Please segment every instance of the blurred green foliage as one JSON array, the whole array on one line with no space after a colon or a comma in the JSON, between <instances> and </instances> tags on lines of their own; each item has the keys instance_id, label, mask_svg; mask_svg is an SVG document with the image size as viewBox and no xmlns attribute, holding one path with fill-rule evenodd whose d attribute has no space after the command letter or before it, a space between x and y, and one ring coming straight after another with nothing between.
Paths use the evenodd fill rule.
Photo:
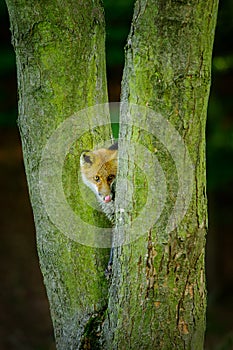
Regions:
<instances>
[{"instance_id":1,"label":"blurred green foliage","mask_svg":"<svg viewBox=\"0 0 233 350\"><path fill-rule=\"evenodd\" d=\"M233 42L232 38L233 34L233 4L232 0L222 0L219 5L219 9L213 54L212 77L212 84L208 111L207 134L207 173L208 187L209 191L217 190L220 191L232 191L233 173Z\"/></svg>"},{"instance_id":2,"label":"blurred green foliage","mask_svg":"<svg viewBox=\"0 0 233 350\"><path fill-rule=\"evenodd\" d=\"M11 40L9 28L9 23L7 10L6 5L4 0L0 0L0 21L1 25L0 36L0 97L0 125L5 126L16 126L17 110L17 101L16 78L16 67L15 56L13 48L11 45Z\"/></svg>"},{"instance_id":3,"label":"blurred green foliage","mask_svg":"<svg viewBox=\"0 0 233 350\"><path fill-rule=\"evenodd\" d=\"M133 13L134 0L119 0L115 1L111 0L103 0L105 12L106 30L106 48L107 66L110 67L121 65L122 67L124 64L124 48L128 34L130 29L130 25Z\"/></svg>"}]
</instances>

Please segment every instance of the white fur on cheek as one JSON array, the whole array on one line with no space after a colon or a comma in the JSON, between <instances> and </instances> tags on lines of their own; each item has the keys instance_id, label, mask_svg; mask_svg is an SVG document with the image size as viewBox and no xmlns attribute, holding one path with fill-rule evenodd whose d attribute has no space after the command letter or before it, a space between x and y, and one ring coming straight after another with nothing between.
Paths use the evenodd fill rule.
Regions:
<instances>
[{"instance_id":1,"label":"white fur on cheek","mask_svg":"<svg viewBox=\"0 0 233 350\"><path fill-rule=\"evenodd\" d=\"M93 183L89 181L83 173L81 173L82 177L82 179L85 185L91 189L96 195L98 195L98 191L97 186Z\"/></svg>"},{"instance_id":2,"label":"white fur on cheek","mask_svg":"<svg viewBox=\"0 0 233 350\"><path fill-rule=\"evenodd\" d=\"M96 185L95 184L90 182L82 172L81 171L82 179L85 185L91 189L95 194L102 210L108 218L110 221L114 222L114 218L115 206L113 201L107 202L109 203L104 203L102 199L100 197L98 193L98 189Z\"/></svg>"}]
</instances>

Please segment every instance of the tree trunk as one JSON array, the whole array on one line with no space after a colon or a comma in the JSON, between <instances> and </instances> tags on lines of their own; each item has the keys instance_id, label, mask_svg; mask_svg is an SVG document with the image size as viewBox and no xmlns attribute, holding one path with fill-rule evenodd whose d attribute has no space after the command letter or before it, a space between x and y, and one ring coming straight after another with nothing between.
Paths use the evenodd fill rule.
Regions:
<instances>
[{"instance_id":1,"label":"tree trunk","mask_svg":"<svg viewBox=\"0 0 233 350\"><path fill-rule=\"evenodd\" d=\"M19 103L19 125L22 142L25 166L36 227L38 253L50 304L52 318L54 326L57 349L76 349L90 345L87 336L91 331L93 324L101 320L107 301L107 283L104 277L104 270L108 260L108 245L104 240L96 242L102 225L108 226L106 219L90 207L85 190L80 192L81 185L77 176L80 152L84 149L88 149L111 138L108 110L104 107L90 108L80 113L81 109L107 102L107 95L105 65L105 28L103 10L98 0L88 0L82 1L70 0L63 2L53 0L49 1L25 1L7 0L12 32L12 39L16 54L18 77ZM110 240L108 229L103 239Z\"/></svg>"},{"instance_id":2,"label":"tree trunk","mask_svg":"<svg viewBox=\"0 0 233 350\"><path fill-rule=\"evenodd\" d=\"M206 296L204 266L204 253L207 222L205 185L205 123L210 81L211 56L217 10L217 0L184 1L144 0L136 2L132 25L126 48L126 60L122 88L122 93L119 168L116 202L116 228L114 232L114 255L113 274L109 289L103 274L108 256L108 247L111 239L107 221L89 206L91 200L77 177L79 153L111 139L107 105L89 107L107 101L104 48L104 27L103 12L98 0L74 1L61 2L53 0L47 2L7 0L18 71L19 101L19 124L23 147L25 165L36 226L39 257L50 304L56 339L57 349L195 349L202 349L204 336Z\"/></svg>"},{"instance_id":3,"label":"tree trunk","mask_svg":"<svg viewBox=\"0 0 233 350\"><path fill-rule=\"evenodd\" d=\"M110 288L108 315L104 327L105 349L202 349L204 340L206 299L204 254L207 225L206 185L205 174L205 128L211 73L211 58L217 11L217 0L186 1L138 0L135 5L133 20L126 47L126 62L123 76L119 150L119 170L116 203L117 223L114 238L115 245L112 284Z\"/></svg>"}]
</instances>

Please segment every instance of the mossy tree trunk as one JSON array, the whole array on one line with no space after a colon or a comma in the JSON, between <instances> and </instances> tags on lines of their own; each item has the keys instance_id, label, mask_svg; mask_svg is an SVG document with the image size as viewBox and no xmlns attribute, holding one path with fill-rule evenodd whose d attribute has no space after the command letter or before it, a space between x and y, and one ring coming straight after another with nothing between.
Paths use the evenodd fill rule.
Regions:
<instances>
[{"instance_id":1,"label":"mossy tree trunk","mask_svg":"<svg viewBox=\"0 0 233 350\"><path fill-rule=\"evenodd\" d=\"M113 273L109 288L103 276L108 253L107 249L96 248L95 240L99 233L97 225L101 227L104 223L83 200L77 179L79 152L111 139L108 112L104 111L100 125L93 109L76 114L81 110L95 104L107 102L105 68L103 11L98 1L71 1L61 2L53 0L47 2L7 0L18 71L19 99L19 124L23 146L25 165L36 226L39 257L49 299L58 349L104 348L109 349L202 349L205 327L205 313L206 299L204 265L205 236L207 225L205 182L205 124L210 81L211 56L217 10L217 0L183 1L144 0L136 1L132 25L126 48L126 62L122 86L119 174L116 202L117 220L114 238L115 243ZM82 222L92 222L92 228L82 225L75 227L75 221L64 203L60 203L64 198L75 213L82 217ZM88 236L88 230L92 231L90 247L82 237ZM58 218L51 216L53 202ZM59 198L63 186L65 195ZM56 165L61 168L56 175Z\"/></svg>"},{"instance_id":2,"label":"mossy tree trunk","mask_svg":"<svg viewBox=\"0 0 233 350\"><path fill-rule=\"evenodd\" d=\"M116 201L117 225L114 238L116 247L114 257L112 284L110 288L108 315L104 330L107 349L203 349L205 326L206 292L205 281L205 238L207 227L206 180L205 167L205 129L211 74L211 59L218 4L217 0L166 1L162 0L136 0L131 30L126 47L126 60L122 85L122 94L118 188Z\"/></svg>"},{"instance_id":3,"label":"mossy tree trunk","mask_svg":"<svg viewBox=\"0 0 233 350\"><path fill-rule=\"evenodd\" d=\"M108 260L109 250L96 248L95 244L86 245L75 238L88 236L85 226L71 226L71 221L63 207L71 207L85 223L100 221L98 214L93 218L93 210L88 204L84 205L85 199L79 193L78 178L79 156L82 149L91 149L98 143L111 139L111 131L107 112L102 115L102 127L97 124L93 110L79 115L74 114L83 109L101 103L107 103L107 92L105 60L105 27L103 10L98 0L75 1L77 0L58 1L52 0L46 1L6 0L11 22L12 39L16 54L18 78L19 106L19 117L18 121L21 135L25 166L36 227L38 253L49 300L55 334L57 349L77 349L86 342L85 337L91 324L95 318L102 314L107 302L107 284L103 273ZM56 225L56 219L51 217L51 204L43 199L55 202L61 191L63 185L67 203L60 203L61 207L57 214L60 224ZM68 141L65 149L59 150L58 136L62 142ZM62 179L57 179L56 168L51 169L51 165L58 168L62 173ZM89 225L93 237L95 237L95 226ZM64 158L64 164L60 163L59 155L60 150ZM63 138L57 130L62 125ZM53 191L48 187L50 183L54 185ZM61 228L62 220L66 227ZM47 158L46 152L50 152ZM46 165L48 170L46 175ZM48 181L45 185L46 177Z\"/></svg>"}]
</instances>

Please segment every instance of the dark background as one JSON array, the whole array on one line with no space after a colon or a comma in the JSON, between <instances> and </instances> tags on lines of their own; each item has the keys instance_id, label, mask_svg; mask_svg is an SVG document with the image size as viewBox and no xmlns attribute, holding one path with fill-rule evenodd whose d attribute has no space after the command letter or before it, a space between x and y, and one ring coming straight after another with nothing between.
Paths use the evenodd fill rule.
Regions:
<instances>
[{"instance_id":1,"label":"dark background","mask_svg":"<svg viewBox=\"0 0 233 350\"><path fill-rule=\"evenodd\" d=\"M0 277L0 350L55 350L54 344L52 326L49 314L49 309L38 263L36 248L34 227L24 172L20 142L16 123L17 115L17 95L15 57L11 42L7 9L4 1L0 0L0 21L1 25L0 36ZM207 244L207 274L208 302L206 344L206 350L228 350L233 349L233 219L232 211L233 193L233 0L222 0L220 2L213 57L212 84L208 114L207 135L207 172L209 207L209 230ZM120 85L124 55L123 49L128 32L132 15L133 1L117 0L119 1L104 0L105 5L107 28L107 63L109 86L109 96L111 101L119 101Z\"/></svg>"}]
</instances>

